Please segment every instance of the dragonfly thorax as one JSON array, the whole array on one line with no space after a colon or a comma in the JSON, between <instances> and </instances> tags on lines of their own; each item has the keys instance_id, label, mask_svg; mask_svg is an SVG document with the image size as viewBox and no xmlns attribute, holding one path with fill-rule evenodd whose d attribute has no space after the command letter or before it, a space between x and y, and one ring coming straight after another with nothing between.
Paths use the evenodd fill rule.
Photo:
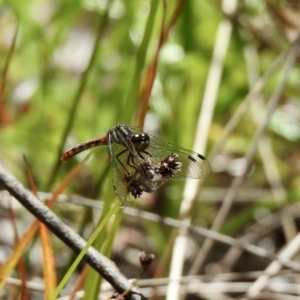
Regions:
<instances>
[{"instance_id":1,"label":"dragonfly thorax","mask_svg":"<svg viewBox=\"0 0 300 300\"><path fill-rule=\"evenodd\" d=\"M148 148L148 147L150 143L150 139L148 135L144 133L142 134L134 134L131 138L131 142L132 142L134 146L137 151L143 151Z\"/></svg>"}]
</instances>

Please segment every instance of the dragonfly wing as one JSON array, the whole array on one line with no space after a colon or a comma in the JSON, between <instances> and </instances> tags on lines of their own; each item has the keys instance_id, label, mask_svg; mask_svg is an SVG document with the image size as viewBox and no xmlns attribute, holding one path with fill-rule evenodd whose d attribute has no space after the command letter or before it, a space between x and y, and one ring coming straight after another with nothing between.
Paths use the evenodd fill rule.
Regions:
<instances>
[{"instance_id":1,"label":"dragonfly wing","mask_svg":"<svg viewBox=\"0 0 300 300\"><path fill-rule=\"evenodd\" d=\"M207 159L199 153L168 143L167 149L173 153L179 154L178 161L182 163L181 171L177 173L175 179L183 179L187 178L194 179L198 179L208 177L211 173L211 167Z\"/></svg>"},{"instance_id":2,"label":"dragonfly wing","mask_svg":"<svg viewBox=\"0 0 300 300\"><path fill-rule=\"evenodd\" d=\"M121 202L125 205L128 203L129 199L129 195L127 187L125 180L126 175L126 171L123 167L122 164L124 164L124 158L128 156L128 154L124 153L125 154L121 154L119 158L116 156L120 153L125 150L125 147L119 144L111 142L109 142L107 146L108 146L108 150L111 162L111 164L113 168L113 182L114 190L118 197Z\"/></svg>"},{"instance_id":3,"label":"dragonfly wing","mask_svg":"<svg viewBox=\"0 0 300 300\"><path fill-rule=\"evenodd\" d=\"M131 127L131 129L137 133L145 133L149 135L150 139L150 144L146 151L153 157L158 161L162 161L172 153L177 153L178 157L177 161L182 163L181 170L175 174L173 179L184 180L188 178L193 179L197 179L204 178L210 175L211 171L211 167L209 163L205 157L198 153L178 146L171 143L166 142L159 136L150 131L140 129L136 127Z\"/></svg>"}]
</instances>

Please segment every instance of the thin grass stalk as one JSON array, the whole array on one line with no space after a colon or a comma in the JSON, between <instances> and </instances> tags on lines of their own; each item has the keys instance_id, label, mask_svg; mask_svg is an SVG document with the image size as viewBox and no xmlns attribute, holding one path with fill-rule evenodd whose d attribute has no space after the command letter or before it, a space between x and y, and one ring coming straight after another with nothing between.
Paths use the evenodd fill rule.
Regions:
<instances>
[{"instance_id":1,"label":"thin grass stalk","mask_svg":"<svg viewBox=\"0 0 300 300\"><path fill-rule=\"evenodd\" d=\"M114 239L121 222L123 214L121 209L118 209L107 222L103 231L95 240L93 243L94 248L107 257L111 256L112 247ZM85 293L83 299L98 299L98 295L100 290L103 279L94 269L90 268L88 271L84 289ZM102 211L102 215L99 221L98 228L106 218L106 214L110 214L110 210L114 208L109 205L105 204L104 208Z\"/></svg>"},{"instance_id":2,"label":"thin grass stalk","mask_svg":"<svg viewBox=\"0 0 300 300\"><path fill-rule=\"evenodd\" d=\"M286 200L286 192L283 186L280 176L279 171L276 164L274 152L271 146L270 140L267 136L263 136L258 145L258 149L261 157L265 173L271 189L274 198L279 206L283 204ZM257 52L255 47L249 45L244 48L244 54L246 65L248 77L249 87L251 89L257 81L259 77L259 73L258 60ZM262 112L265 112L265 107L264 107L262 99L258 99L255 105L251 105L252 111L252 116L253 120L257 127L262 123Z\"/></svg>"},{"instance_id":3,"label":"thin grass stalk","mask_svg":"<svg viewBox=\"0 0 300 300\"><path fill-rule=\"evenodd\" d=\"M254 85L233 115L225 126L218 140L208 157L209 160L213 159L219 152L223 147L226 140L230 134L234 129L242 118L247 112L250 106L259 100L259 95L264 87L268 83L270 79L285 60L289 50L285 50L275 59L271 67L267 71Z\"/></svg>"},{"instance_id":4,"label":"thin grass stalk","mask_svg":"<svg viewBox=\"0 0 300 300\"><path fill-rule=\"evenodd\" d=\"M223 223L233 203L239 189L241 185L244 181L246 175L253 160L255 154L257 150L259 140L261 139L264 133L272 115L278 103L289 74L295 62L297 56L299 44L299 39L291 47L278 84L276 89L271 97L267 107L265 119L258 129L250 145L246 155L246 162L243 174L235 178L232 183L227 193L224 198L222 205L216 217L211 229L215 231L218 231ZM199 269L203 263L213 244L213 240L207 239L204 243L202 248L196 260Z\"/></svg>"},{"instance_id":5,"label":"thin grass stalk","mask_svg":"<svg viewBox=\"0 0 300 300\"><path fill-rule=\"evenodd\" d=\"M77 91L73 100L70 113L68 114L68 118L60 140L60 144L57 150L56 161L51 172L45 189L48 190L52 185L55 179L59 169L61 162L60 158L64 148L65 142L75 120L78 107L89 76L95 64L97 55L99 50L99 43L103 33L106 24L108 19L108 12L113 0L107 1L107 6L103 14L99 16L98 25L96 32L96 36L94 45L90 59L87 67L81 76Z\"/></svg>"},{"instance_id":6,"label":"thin grass stalk","mask_svg":"<svg viewBox=\"0 0 300 300\"><path fill-rule=\"evenodd\" d=\"M29 280L28 277L25 261L24 257L20 257L20 258L17 265L18 275L20 279L20 285L22 294L24 297L24 299L29 299L30 297L29 289L27 284ZM8 203L8 210L9 218L10 218L13 229L14 235L14 245L16 249L19 244L20 244L20 239L16 222L16 217L14 211L11 206L11 203Z\"/></svg>"},{"instance_id":7,"label":"thin grass stalk","mask_svg":"<svg viewBox=\"0 0 300 300\"><path fill-rule=\"evenodd\" d=\"M138 95L141 83L141 74L145 66L145 62L147 53L149 47L151 36L154 26L155 21L155 17L157 12L160 1L156 0L152 0L151 3L151 7L150 12L148 17L144 34L142 41L140 45L136 56L135 69L134 74L129 92L126 101L125 105L126 109L126 112L133 112L138 105Z\"/></svg>"},{"instance_id":8,"label":"thin grass stalk","mask_svg":"<svg viewBox=\"0 0 300 300\"><path fill-rule=\"evenodd\" d=\"M162 20L161 31L158 44L153 61L149 68L147 72L146 81L141 92L140 98L142 102L141 112L139 118L139 126L141 127L143 126L145 117L147 112L154 81L156 73L159 57L162 47L166 41L169 35L171 29L177 20L180 15L180 13L184 4L185 0L180 0L177 5L168 24L164 27L166 15L166 4L163 0L163 15Z\"/></svg>"},{"instance_id":9,"label":"thin grass stalk","mask_svg":"<svg viewBox=\"0 0 300 300\"><path fill-rule=\"evenodd\" d=\"M99 235L103 230L110 218L119 208L119 204L115 204L115 205L103 219L103 220L99 225L79 254L72 265L59 284L56 289L51 298L51 300L55 300L62 289L67 282L70 278L70 277L78 266L81 261L90 247L92 245Z\"/></svg>"},{"instance_id":10,"label":"thin grass stalk","mask_svg":"<svg viewBox=\"0 0 300 300\"><path fill-rule=\"evenodd\" d=\"M217 96L217 92L219 89L223 67L223 63L231 37L232 27L232 23L228 20L222 20L218 28L211 66L209 71L203 99L201 111L198 120L196 135L193 150L204 154L206 149L206 145L213 115ZM170 279L171 281L168 287L167 300L179 299L180 291L180 286L176 279L182 275L187 242L187 231L181 230L175 240L170 271ZM191 223L190 211L197 193L199 183L196 181L187 181L184 188L183 199L180 209L179 217L186 226L188 227ZM230 6L226 1L223 2L224 7L229 5L234 13L237 5Z\"/></svg>"},{"instance_id":11,"label":"thin grass stalk","mask_svg":"<svg viewBox=\"0 0 300 300\"><path fill-rule=\"evenodd\" d=\"M10 48L9 54L5 62L5 64L1 75L0 84L0 117L3 103L4 99L3 101L4 90L6 85L6 80L8 75L8 71L10 64L11 63L15 48L16 40L19 28L19 21L17 20L16 28L13 37L12 42Z\"/></svg>"}]
</instances>

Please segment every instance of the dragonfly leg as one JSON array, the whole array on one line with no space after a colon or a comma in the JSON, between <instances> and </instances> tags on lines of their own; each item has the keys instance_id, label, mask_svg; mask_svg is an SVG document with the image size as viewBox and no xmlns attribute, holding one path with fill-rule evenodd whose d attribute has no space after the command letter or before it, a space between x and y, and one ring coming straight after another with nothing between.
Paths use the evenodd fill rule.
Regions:
<instances>
[{"instance_id":1,"label":"dragonfly leg","mask_svg":"<svg viewBox=\"0 0 300 300\"><path fill-rule=\"evenodd\" d=\"M116 158L120 164L129 175L130 173L123 164L119 158L122 155L128 151L128 149L124 149L123 151L119 152L116 156ZM129 162L131 155L133 158L133 156L130 152L127 158L127 164L131 167L135 169L137 168L129 163Z\"/></svg>"},{"instance_id":2,"label":"dragonfly leg","mask_svg":"<svg viewBox=\"0 0 300 300\"><path fill-rule=\"evenodd\" d=\"M131 153L128 155L127 164L130 166L136 169L135 163L134 162L134 158L135 156ZM143 160L146 158L140 153L144 153L146 154L150 157L152 157L152 155L147 151L137 151L138 156ZM132 165L130 163L131 161Z\"/></svg>"},{"instance_id":3,"label":"dragonfly leg","mask_svg":"<svg viewBox=\"0 0 300 300\"><path fill-rule=\"evenodd\" d=\"M133 168L136 169L138 168L135 166L134 157L135 157L131 152L128 156L127 160L127 164ZM140 153L142 152L137 151L138 156L143 160L146 158ZM150 157L152 157L152 156L149 152L145 151L141 151L146 154Z\"/></svg>"}]
</instances>

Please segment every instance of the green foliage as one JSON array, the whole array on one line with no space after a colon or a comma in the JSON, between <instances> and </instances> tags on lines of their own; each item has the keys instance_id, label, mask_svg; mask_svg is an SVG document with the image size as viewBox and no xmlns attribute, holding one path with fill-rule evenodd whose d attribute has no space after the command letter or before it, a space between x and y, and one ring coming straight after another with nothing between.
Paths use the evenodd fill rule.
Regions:
<instances>
[{"instance_id":1,"label":"green foliage","mask_svg":"<svg viewBox=\"0 0 300 300\"><path fill-rule=\"evenodd\" d=\"M210 123L206 153L201 153L208 157L220 140L224 129L233 118L251 89L249 83L250 73L245 54L249 45L255 49L256 60L252 63L259 78L268 72L280 53L288 50L294 42L293 37L299 28L293 16L300 17L292 5L285 7L278 1L250 1L240 2L236 12L228 16L216 1L185 0L180 8L181 1L142 0L138 1L106 0L26 1L7 0L0 3L0 65L3 72L1 80L4 90L0 98L0 163L29 188L28 177L25 171L23 156L27 158L37 189L46 192L52 192L66 177L72 168L85 158L85 152L66 163L61 162L60 157L68 148L102 134L117 124L137 125L144 120L145 126L158 132L165 140L189 149L193 148L201 110L205 110L203 99L216 45L216 36L222 21L232 22L232 33L224 62L217 61L223 67L220 85L215 86L217 96ZM230 216L222 223L220 231L232 236L243 233L248 226L257 220L253 217L257 209L268 207L271 213L277 212L290 197L296 203L299 195L299 88L300 74L298 61L287 78L287 81L275 110L263 136L268 138L271 155L262 156L258 145L251 165L239 189L251 188L268 190L267 203L258 196L236 207L232 203ZM135 233L140 231L149 238L147 247L155 251L158 259L165 254L168 258L163 274L167 274L173 244L171 228L153 221L136 221L136 232L128 237L133 245L124 244L117 231L124 225L119 214L114 225L100 223L107 214L112 213L110 206L115 197L112 187L112 172L106 147L91 150L91 156L64 191L69 195L78 194L87 198L104 200L106 204L99 222L105 229L99 239L97 249L108 256L125 256L125 248L136 247ZM189 212L191 219L202 221L210 228L231 185L241 173L243 161L256 137L258 125L254 118L260 113L264 114L260 121L265 121L267 104L280 83L285 57L255 97L261 100L263 109L253 113L250 105L226 138L225 142L210 160L214 170L204 189L209 189L213 197L200 193L193 210ZM128 206L170 217L178 218L185 183L169 182L156 193L142 199L132 199ZM74 222L82 235L88 234L86 228L92 225L92 209L86 209L80 217L75 209L69 222ZM96 298L101 280L92 270L85 285L86 297ZM276 200L274 189L283 189L286 195L282 202ZM152 87L149 69L154 66L157 52L157 66ZM162 32L174 17L174 21L163 40ZM215 197L217 188L226 188L221 197ZM147 83L151 88L149 103L145 94ZM114 237L122 246L114 253ZM13 35L17 31L16 46L12 47ZM61 216L68 216L69 211L66 207ZM147 112L145 120L141 118L143 109ZM130 219L125 213L124 223Z\"/></svg>"}]
</instances>

